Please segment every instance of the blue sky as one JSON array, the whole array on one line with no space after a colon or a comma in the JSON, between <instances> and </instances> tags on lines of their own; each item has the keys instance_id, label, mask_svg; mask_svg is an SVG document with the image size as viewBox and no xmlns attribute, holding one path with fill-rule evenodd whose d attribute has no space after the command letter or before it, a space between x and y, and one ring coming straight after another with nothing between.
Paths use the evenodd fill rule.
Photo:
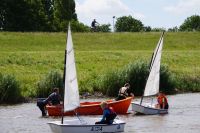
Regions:
<instances>
[{"instance_id":1,"label":"blue sky","mask_svg":"<svg viewBox=\"0 0 200 133\"><path fill-rule=\"evenodd\" d=\"M113 22L113 16L116 16L116 18L123 16L127 16L130 15L137 19L138 19L146 26L150 26L154 28L156 27L163 28L169 28L177 26L179 26L183 23L186 18L192 15L200 15L200 0L75 0L76 4L76 12L78 16L79 21L89 26L90 26L91 22L94 18L101 24L106 24L110 23L112 26Z\"/></svg>"}]
</instances>

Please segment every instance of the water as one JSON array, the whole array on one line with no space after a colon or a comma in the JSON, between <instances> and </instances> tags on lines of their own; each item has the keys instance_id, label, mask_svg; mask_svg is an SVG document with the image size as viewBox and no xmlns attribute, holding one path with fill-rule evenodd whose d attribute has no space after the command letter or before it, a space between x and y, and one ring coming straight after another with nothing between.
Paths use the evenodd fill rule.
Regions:
<instances>
[{"instance_id":1,"label":"water","mask_svg":"<svg viewBox=\"0 0 200 133\"><path fill-rule=\"evenodd\" d=\"M132 114L126 115L119 115L120 118L126 121L125 133L199 133L200 131L200 93L191 93L189 94L183 94L168 96L169 103L170 105L169 114L163 115L140 116ZM47 118L42 118L40 110L37 108L35 103L28 103L24 104L21 104L13 106L0 106L0 133L52 133L49 127L46 123L50 121L59 120L61 118L55 118L51 117ZM65 119L69 119L73 117L65 117ZM140 99L135 99L136 102ZM83 116L83 119L88 117ZM100 116L94 116L97 117L102 117Z\"/></svg>"}]
</instances>

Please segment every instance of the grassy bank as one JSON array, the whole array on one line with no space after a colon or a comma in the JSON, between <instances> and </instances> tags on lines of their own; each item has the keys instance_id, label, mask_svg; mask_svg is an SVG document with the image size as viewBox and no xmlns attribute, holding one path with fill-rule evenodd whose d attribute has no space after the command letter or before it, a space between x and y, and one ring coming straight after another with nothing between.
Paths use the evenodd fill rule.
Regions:
<instances>
[{"instance_id":1,"label":"grassy bank","mask_svg":"<svg viewBox=\"0 0 200 133\"><path fill-rule=\"evenodd\" d=\"M160 37L160 33L88 33L73 33L73 40L74 44L79 85L83 88L91 89L88 85L88 81L92 82L97 76L112 70L120 69L129 63L140 59L150 61L151 55ZM24 96L31 96L35 95L35 87L37 82L46 75L49 71L53 70L63 71L64 50L66 45L66 33L26 33L4 32L0 32L0 73L13 74L22 83L21 86ZM171 72L173 72L179 79L183 78L188 81L192 80L199 81L200 69L200 33L188 32L182 33L166 33L164 39L164 43L162 59L162 63L168 66ZM199 86L197 84L196 91L200 90ZM186 91L194 91L192 89Z\"/></svg>"}]
</instances>

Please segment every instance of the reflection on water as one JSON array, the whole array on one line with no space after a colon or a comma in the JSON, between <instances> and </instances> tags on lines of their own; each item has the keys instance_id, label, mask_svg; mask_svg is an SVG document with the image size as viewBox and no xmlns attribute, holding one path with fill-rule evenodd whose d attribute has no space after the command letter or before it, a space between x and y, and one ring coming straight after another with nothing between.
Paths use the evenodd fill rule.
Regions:
<instances>
[{"instance_id":1,"label":"reflection on water","mask_svg":"<svg viewBox=\"0 0 200 133\"><path fill-rule=\"evenodd\" d=\"M192 94L185 94L173 95L168 97L170 106L169 113L165 115L160 115L144 116L131 114L127 115L119 115L120 118L126 121L125 133L164 133L199 133L200 131L200 93L194 93ZM52 118L54 117L43 118L40 116L41 114L40 110L37 107L35 103L27 103L25 104L21 104L13 106L0 106L0 132L3 133L52 133L49 127L46 123L50 121L59 120L61 118ZM86 119L92 116L84 116L81 118ZM65 119L70 119L73 117L65 117ZM100 116L94 116L97 117L102 117ZM140 99L135 99L138 100Z\"/></svg>"}]
</instances>

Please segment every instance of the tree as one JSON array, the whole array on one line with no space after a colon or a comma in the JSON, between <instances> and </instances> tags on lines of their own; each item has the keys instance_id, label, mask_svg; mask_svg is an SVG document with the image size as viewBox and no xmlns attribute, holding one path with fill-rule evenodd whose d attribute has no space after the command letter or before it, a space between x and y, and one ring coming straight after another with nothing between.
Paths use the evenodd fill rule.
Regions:
<instances>
[{"instance_id":1,"label":"tree","mask_svg":"<svg viewBox=\"0 0 200 133\"><path fill-rule=\"evenodd\" d=\"M143 25L141 21L133 18L132 16L123 16L117 19L115 27L117 32L138 32L142 30L143 29Z\"/></svg>"},{"instance_id":2,"label":"tree","mask_svg":"<svg viewBox=\"0 0 200 133\"><path fill-rule=\"evenodd\" d=\"M17 30L24 31L26 29L28 24L24 22L28 21L27 20L27 16L29 15L28 7L28 4L23 0L17 0L19 1L13 0L4 0L0 10L1 14L1 26L4 30L11 31L19 31Z\"/></svg>"},{"instance_id":3,"label":"tree","mask_svg":"<svg viewBox=\"0 0 200 133\"><path fill-rule=\"evenodd\" d=\"M11 31L65 31L69 21L73 20L77 21L77 16L75 12L75 4L74 0L1 0L0 3L0 30Z\"/></svg>"},{"instance_id":4,"label":"tree","mask_svg":"<svg viewBox=\"0 0 200 133\"><path fill-rule=\"evenodd\" d=\"M100 32L110 32L111 31L110 26L112 25L108 24L103 24L98 26L97 27L97 31Z\"/></svg>"},{"instance_id":5,"label":"tree","mask_svg":"<svg viewBox=\"0 0 200 133\"><path fill-rule=\"evenodd\" d=\"M172 28L170 28L169 27L168 32L178 32L178 27L176 26Z\"/></svg>"},{"instance_id":6,"label":"tree","mask_svg":"<svg viewBox=\"0 0 200 133\"><path fill-rule=\"evenodd\" d=\"M89 32L90 31L90 27L89 27L78 21L73 20L69 23L71 23L71 27L73 32Z\"/></svg>"},{"instance_id":7,"label":"tree","mask_svg":"<svg viewBox=\"0 0 200 133\"><path fill-rule=\"evenodd\" d=\"M143 30L146 32L150 32L152 30L150 26L146 26L142 28L144 29Z\"/></svg>"},{"instance_id":8,"label":"tree","mask_svg":"<svg viewBox=\"0 0 200 133\"><path fill-rule=\"evenodd\" d=\"M184 22L180 27L180 30L183 31L200 31L200 16L198 15L194 15L192 16L187 18Z\"/></svg>"},{"instance_id":9,"label":"tree","mask_svg":"<svg viewBox=\"0 0 200 133\"><path fill-rule=\"evenodd\" d=\"M57 30L65 30L67 26L69 21L72 20L77 20L77 14L75 12L75 4L74 0L54 0L54 15L55 19L54 17L55 20L54 21L56 25L59 29Z\"/></svg>"}]
</instances>

